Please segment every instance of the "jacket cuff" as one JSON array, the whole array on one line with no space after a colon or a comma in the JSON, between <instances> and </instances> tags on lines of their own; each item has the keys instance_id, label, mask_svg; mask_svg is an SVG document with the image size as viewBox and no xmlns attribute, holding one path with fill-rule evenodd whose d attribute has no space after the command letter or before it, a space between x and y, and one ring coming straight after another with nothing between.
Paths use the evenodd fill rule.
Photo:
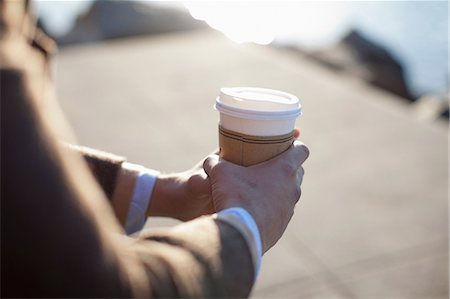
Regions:
<instances>
[{"instance_id":1,"label":"jacket cuff","mask_svg":"<svg viewBox=\"0 0 450 299\"><path fill-rule=\"evenodd\" d=\"M147 216L146 212L148 208L152 192L159 174L157 170L148 169L140 165L125 162L122 168L127 171L133 171L136 175L136 180L127 212L125 227L126 234L132 234L142 229L145 224Z\"/></svg>"},{"instance_id":2,"label":"jacket cuff","mask_svg":"<svg viewBox=\"0 0 450 299\"><path fill-rule=\"evenodd\" d=\"M253 218L245 209L238 207L235 207L223 210L216 214L217 219L226 222L236 228L244 237L250 250L255 270L254 280L256 280L260 267L262 256L262 247L259 230Z\"/></svg>"}]
</instances>

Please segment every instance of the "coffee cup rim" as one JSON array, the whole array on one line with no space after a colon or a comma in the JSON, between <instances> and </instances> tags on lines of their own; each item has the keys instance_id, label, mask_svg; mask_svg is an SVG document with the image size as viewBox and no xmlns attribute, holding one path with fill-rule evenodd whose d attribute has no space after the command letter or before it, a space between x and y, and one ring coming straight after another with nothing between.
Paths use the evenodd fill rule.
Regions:
<instances>
[{"instance_id":1,"label":"coffee cup rim","mask_svg":"<svg viewBox=\"0 0 450 299\"><path fill-rule=\"evenodd\" d=\"M224 114L235 117L247 119L258 120L286 120L294 118L301 116L302 112L301 105L297 108L283 111L265 111L251 110L233 107L221 103L219 97L217 97L216 102L214 106L214 109Z\"/></svg>"}]
</instances>

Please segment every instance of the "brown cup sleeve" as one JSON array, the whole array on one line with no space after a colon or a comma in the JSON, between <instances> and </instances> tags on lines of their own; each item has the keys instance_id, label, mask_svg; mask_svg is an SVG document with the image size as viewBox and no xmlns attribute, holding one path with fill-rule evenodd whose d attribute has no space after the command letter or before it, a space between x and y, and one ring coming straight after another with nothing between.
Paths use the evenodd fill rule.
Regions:
<instances>
[{"instance_id":1,"label":"brown cup sleeve","mask_svg":"<svg viewBox=\"0 0 450 299\"><path fill-rule=\"evenodd\" d=\"M280 154L288 149L292 144L294 140L294 131L287 134L275 136L255 136L243 134L223 128L222 126L219 126L219 144L220 150L219 155L226 160L233 163L243 166L249 166L266 161Z\"/></svg>"}]
</instances>

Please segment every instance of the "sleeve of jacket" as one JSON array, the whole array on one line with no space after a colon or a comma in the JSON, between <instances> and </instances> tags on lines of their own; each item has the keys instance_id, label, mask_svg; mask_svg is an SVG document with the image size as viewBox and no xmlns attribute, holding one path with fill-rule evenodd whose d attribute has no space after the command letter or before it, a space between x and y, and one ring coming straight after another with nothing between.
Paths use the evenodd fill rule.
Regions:
<instances>
[{"instance_id":1,"label":"sleeve of jacket","mask_svg":"<svg viewBox=\"0 0 450 299\"><path fill-rule=\"evenodd\" d=\"M24 85L23 74L13 70L2 70L0 78L3 87L1 96L2 112L1 118L2 190L2 279L2 295L9 297L165 297L179 298L248 297L253 281L253 267L250 251L242 234L232 226L210 216L182 224L174 228L157 231L144 231L136 238L121 236L122 232L107 201L78 155L71 155L60 147L49 128L51 118L41 117L38 109L28 102L35 94Z\"/></svg>"},{"instance_id":2,"label":"sleeve of jacket","mask_svg":"<svg viewBox=\"0 0 450 299\"><path fill-rule=\"evenodd\" d=\"M159 285L153 291L152 296L156 297L183 298L223 298L248 297L253 283L253 268L252 259L244 237L234 227L211 216L205 217L177 226L170 230L150 231L140 232L139 241L135 245L135 249L144 265L149 279L153 281L152 285ZM161 281L170 281L170 284L158 283Z\"/></svg>"},{"instance_id":3,"label":"sleeve of jacket","mask_svg":"<svg viewBox=\"0 0 450 299\"><path fill-rule=\"evenodd\" d=\"M75 151L80 153L83 157L96 180L102 189L109 200L112 200L114 191L116 186L117 178L123 163L126 159L123 157L102 151L82 146L72 145L68 145L69 148Z\"/></svg>"}]
</instances>

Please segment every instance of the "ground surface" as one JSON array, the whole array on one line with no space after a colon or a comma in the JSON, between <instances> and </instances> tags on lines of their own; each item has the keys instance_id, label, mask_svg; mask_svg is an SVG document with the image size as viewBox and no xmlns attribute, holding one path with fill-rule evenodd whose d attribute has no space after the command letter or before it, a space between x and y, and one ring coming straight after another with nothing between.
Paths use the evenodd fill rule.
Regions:
<instances>
[{"instance_id":1,"label":"ground surface","mask_svg":"<svg viewBox=\"0 0 450 299\"><path fill-rule=\"evenodd\" d=\"M214 33L198 32L118 41L94 45L66 48L60 52L57 67L57 84L60 102L80 142L85 145L95 147L127 156L130 161L165 171L183 171L199 161L217 146L217 113L212 107L220 86L255 86L279 89L298 95L302 102L304 114L297 124L302 133L302 140L310 146L311 156L305 165L306 175L303 186L303 196L285 236L264 258L260 275L252 297L332 298L448 298L447 126L442 123L423 123L415 119L408 106L385 92L369 87L357 80L325 69L299 56L273 49L254 46L241 47ZM152 218L148 225L172 225L173 221Z\"/></svg>"}]
</instances>

